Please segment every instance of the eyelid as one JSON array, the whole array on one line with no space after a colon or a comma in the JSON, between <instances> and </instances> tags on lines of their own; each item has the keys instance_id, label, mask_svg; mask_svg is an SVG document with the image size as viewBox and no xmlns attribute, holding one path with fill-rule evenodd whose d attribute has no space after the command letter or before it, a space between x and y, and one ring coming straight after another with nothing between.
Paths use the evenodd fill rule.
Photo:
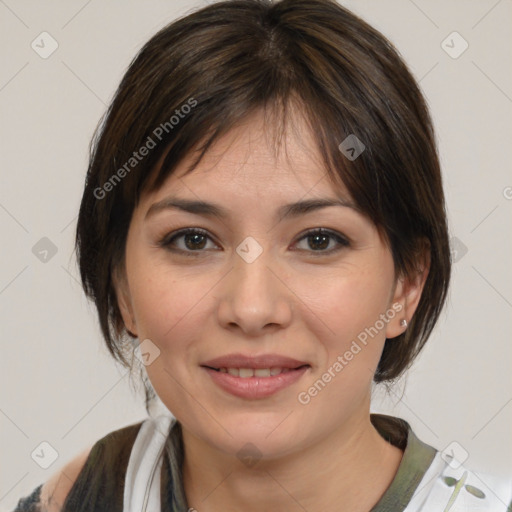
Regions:
<instances>
[{"instance_id":1,"label":"eyelid","mask_svg":"<svg viewBox=\"0 0 512 512\"><path fill-rule=\"evenodd\" d=\"M319 227L317 228L311 228L303 232L297 236L296 242L297 242L309 236L316 235L314 234L326 235L337 240L340 245L348 246L352 243L350 239L344 234L332 229ZM317 251L320 253L321 251ZM327 253L328 251L324 251Z\"/></svg>"},{"instance_id":2,"label":"eyelid","mask_svg":"<svg viewBox=\"0 0 512 512\"><path fill-rule=\"evenodd\" d=\"M296 251L307 252L314 256L326 256L335 253L344 248L352 245L352 241L345 235L337 231L327 228L318 227L307 229L298 235L293 244L294 245L301 241L309 236L318 235L327 235L338 242L338 247L333 249L316 251L311 250L291 249ZM216 243L214 239L207 230L197 227L187 227L165 234L158 242L159 246L176 253L194 256L207 252L206 250L190 251L179 249L170 249L171 243L182 236L192 233L199 234L207 238Z\"/></svg>"},{"instance_id":3,"label":"eyelid","mask_svg":"<svg viewBox=\"0 0 512 512\"><path fill-rule=\"evenodd\" d=\"M214 240L210 233L206 230L202 228L196 227L188 227L186 228L179 229L166 234L158 240L158 245L163 247L167 247L171 242L180 237L192 233L199 234L204 236L208 238L213 241ZM187 252L203 252L201 251L184 251Z\"/></svg>"}]
</instances>

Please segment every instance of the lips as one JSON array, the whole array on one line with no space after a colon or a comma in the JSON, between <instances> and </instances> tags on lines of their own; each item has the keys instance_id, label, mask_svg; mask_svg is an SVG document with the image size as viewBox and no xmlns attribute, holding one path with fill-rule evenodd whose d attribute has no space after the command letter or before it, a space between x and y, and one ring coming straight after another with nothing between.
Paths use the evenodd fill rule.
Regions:
<instances>
[{"instance_id":1,"label":"lips","mask_svg":"<svg viewBox=\"0 0 512 512\"><path fill-rule=\"evenodd\" d=\"M282 374L288 372L293 371L294 369L278 367L262 368L250 368L222 367L218 369L210 368L216 371L223 373L227 373L233 376L241 378L246 378L255 377L264 378Z\"/></svg>"},{"instance_id":2,"label":"lips","mask_svg":"<svg viewBox=\"0 0 512 512\"><path fill-rule=\"evenodd\" d=\"M200 365L207 371L214 383L229 394L246 399L259 399L266 398L298 381L311 367L308 363L284 356L272 354L251 357L240 354L231 354L204 362Z\"/></svg>"},{"instance_id":3,"label":"lips","mask_svg":"<svg viewBox=\"0 0 512 512\"><path fill-rule=\"evenodd\" d=\"M256 356L247 356L239 353L235 353L209 360L201 363L201 366L208 367L217 370L224 368L233 368L262 369L280 368L283 369L296 369L305 366L310 366L306 361L302 361L292 358L275 354L267 354Z\"/></svg>"}]
</instances>

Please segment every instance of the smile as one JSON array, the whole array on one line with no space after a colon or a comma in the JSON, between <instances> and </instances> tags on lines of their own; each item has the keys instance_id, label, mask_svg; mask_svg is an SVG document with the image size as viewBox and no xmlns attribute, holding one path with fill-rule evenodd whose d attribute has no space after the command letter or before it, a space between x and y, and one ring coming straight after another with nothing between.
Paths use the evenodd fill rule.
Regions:
<instances>
[{"instance_id":1,"label":"smile","mask_svg":"<svg viewBox=\"0 0 512 512\"><path fill-rule=\"evenodd\" d=\"M283 368L279 367L261 368L228 368L224 367L218 368L203 366L215 384L220 388L226 392L237 397L247 399L260 399L269 397L298 381L307 371L311 367L308 365L303 365L297 368Z\"/></svg>"},{"instance_id":2,"label":"smile","mask_svg":"<svg viewBox=\"0 0 512 512\"><path fill-rule=\"evenodd\" d=\"M295 370L295 369L275 367L269 368L227 368L223 367L221 368L211 368L223 373L227 373L233 376L242 378L259 377L266 378L264 377L269 377Z\"/></svg>"}]
</instances>

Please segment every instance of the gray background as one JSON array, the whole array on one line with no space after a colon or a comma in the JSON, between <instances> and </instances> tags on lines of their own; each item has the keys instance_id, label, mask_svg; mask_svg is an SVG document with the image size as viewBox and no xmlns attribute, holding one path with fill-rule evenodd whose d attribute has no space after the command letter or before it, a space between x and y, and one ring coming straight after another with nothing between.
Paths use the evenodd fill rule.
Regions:
<instances>
[{"instance_id":1,"label":"gray background","mask_svg":"<svg viewBox=\"0 0 512 512\"><path fill-rule=\"evenodd\" d=\"M0 381L0 510L10 510L18 499L46 480L73 456L111 431L145 418L141 388L131 387L127 371L114 364L102 343L94 311L81 292L73 249L74 228L86 169L89 141L129 62L145 41L171 20L206 3L197 1L0 1L0 112L0 224L2 231L0 275L1 338ZM511 0L422 0L364 1L341 1L393 40L418 79L432 109L439 141L454 249L458 250L449 304L425 350L406 378L387 397L377 388L372 410L404 417L423 441L443 450L455 441L455 453L469 454L465 464L482 472L510 474L512 410L511 334L512 274L511 266L512 154ZM58 452L58 458L45 470L30 457L44 440ZM44 59L31 47L32 41L40 53L52 49L45 31L59 44L55 52ZM457 31L470 46L455 59L465 43L451 32ZM46 236L58 251L53 255L47 241L39 241Z\"/></svg>"}]
</instances>

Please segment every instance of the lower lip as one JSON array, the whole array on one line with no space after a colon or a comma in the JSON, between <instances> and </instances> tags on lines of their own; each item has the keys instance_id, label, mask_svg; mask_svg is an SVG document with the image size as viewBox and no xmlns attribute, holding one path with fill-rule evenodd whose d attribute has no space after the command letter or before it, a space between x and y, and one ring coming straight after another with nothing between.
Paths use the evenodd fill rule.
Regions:
<instances>
[{"instance_id":1,"label":"lower lip","mask_svg":"<svg viewBox=\"0 0 512 512\"><path fill-rule=\"evenodd\" d=\"M234 376L229 374L203 367L209 374L214 382L224 390L233 395L241 398L250 399L258 399L268 397L289 386L299 380L310 367L306 366L270 377L253 377L243 378Z\"/></svg>"}]
</instances>

